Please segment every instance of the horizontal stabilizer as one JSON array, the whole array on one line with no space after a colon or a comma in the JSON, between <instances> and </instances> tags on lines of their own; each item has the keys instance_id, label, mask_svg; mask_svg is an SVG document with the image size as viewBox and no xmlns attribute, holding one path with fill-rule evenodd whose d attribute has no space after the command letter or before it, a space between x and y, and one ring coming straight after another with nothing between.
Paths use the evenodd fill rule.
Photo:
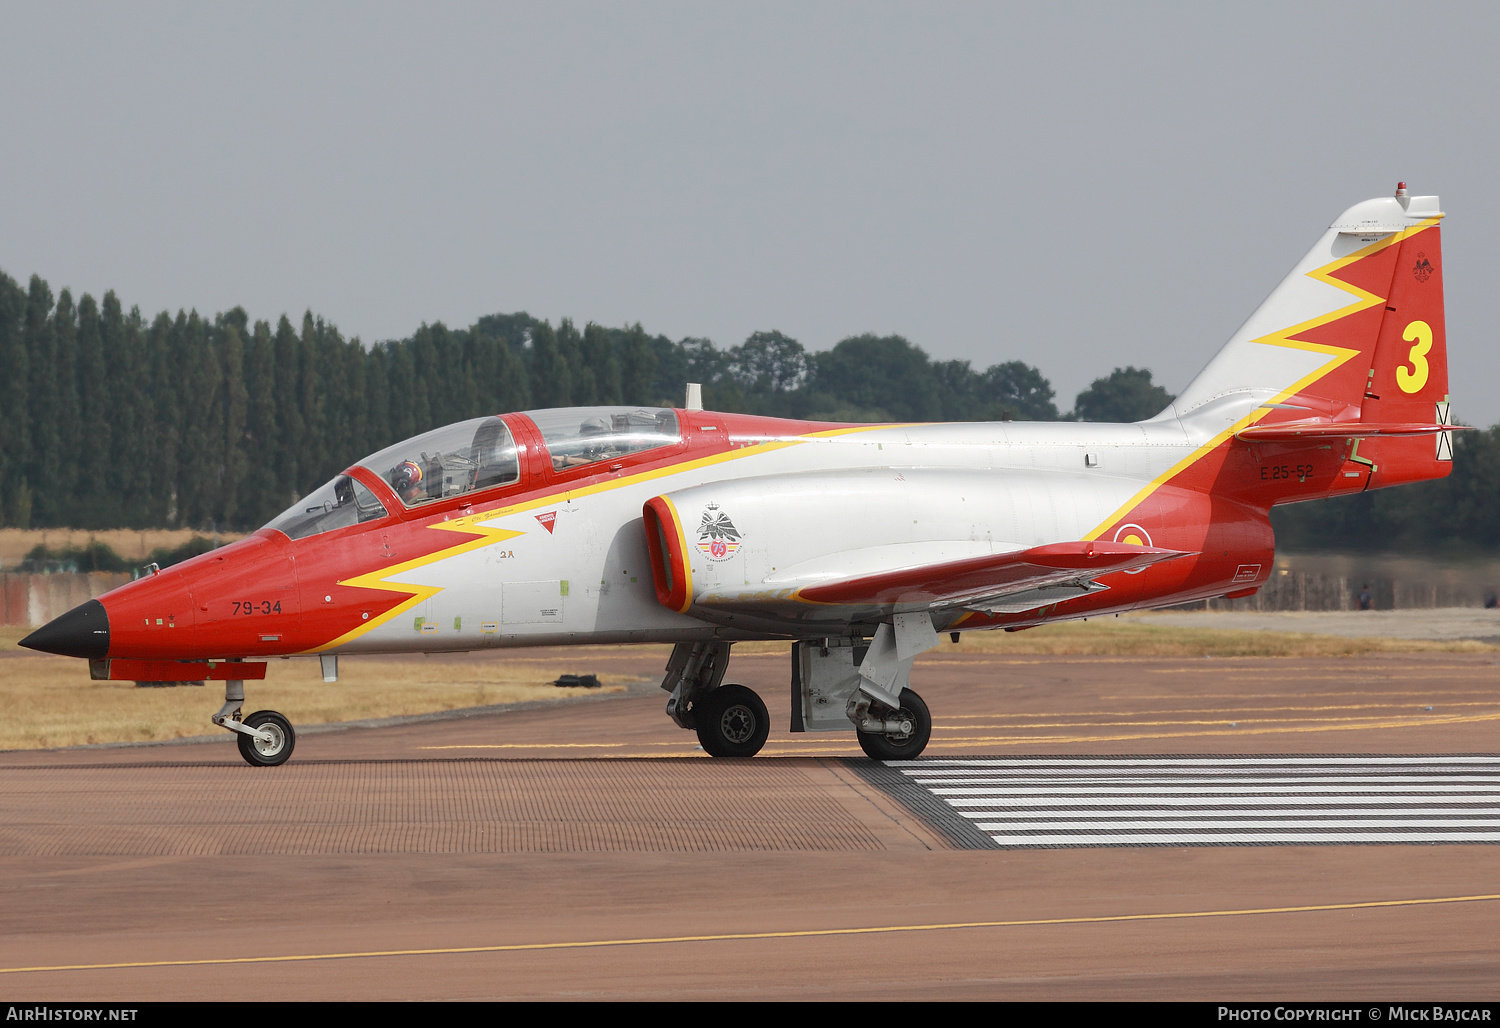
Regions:
<instances>
[{"instance_id":1,"label":"horizontal stabilizer","mask_svg":"<svg viewBox=\"0 0 1500 1028\"><path fill-rule=\"evenodd\" d=\"M1030 549L897 570L807 586L799 590L799 598L823 604L923 604L934 607L966 606L1008 595L1066 583L1085 584L1104 574L1132 570L1186 555L1190 552L1113 542L1075 541L1038 546Z\"/></svg>"},{"instance_id":2,"label":"horizontal stabilizer","mask_svg":"<svg viewBox=\"0 0 1500 1028\"><path fill-rule=\"evenodd\" d=\"M1237 438L1252 442L1290 442L1331 438L1408 437L1432 435L1442 432L1470 430L1473 426L1459 426L1447 424L1401 423L1363 423L1359 422L1335 423L1324 421L1305 421L1246 427L1235 434Z\"/></svg>"}]
</instances>

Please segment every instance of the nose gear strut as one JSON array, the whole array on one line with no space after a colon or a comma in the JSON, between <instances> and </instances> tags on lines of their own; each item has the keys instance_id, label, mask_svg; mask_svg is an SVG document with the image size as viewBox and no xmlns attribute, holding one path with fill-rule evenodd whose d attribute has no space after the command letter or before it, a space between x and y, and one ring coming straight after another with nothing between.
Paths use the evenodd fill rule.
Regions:
<instances>
[{"instance_id":1,"label":"nose gear strut","mask_svg":"<svg viewBox=\"0 0 1500 1028\"><path fill-rule=\"evenodd\" d=\"M244 679L233 679L225 681L225 703L211 718L211 722L235 733L241 756L252 766L277 766L286 762L295 747L295 732L290 723L283 715L274 711L257 711L241 720L241 713L244 702ZM239 658L231 658L229 663L240 663Z\"/></svg>"}]
</instances>

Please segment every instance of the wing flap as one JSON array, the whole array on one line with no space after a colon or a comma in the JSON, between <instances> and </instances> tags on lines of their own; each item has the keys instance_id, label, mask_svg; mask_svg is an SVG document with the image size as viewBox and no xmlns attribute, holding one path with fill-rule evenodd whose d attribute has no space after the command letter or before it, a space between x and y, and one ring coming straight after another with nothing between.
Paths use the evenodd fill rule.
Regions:
<instances>
[{"instance_id":1,"label":"wing flap","mask_svg":"<svg viewBox=\"0 0 1500 1028\"><path fill-rule=\"evenodd\" d=\"M1113 572L1133 570L1191 554L1183 551L1103 541L1074 541L1044 545L1022 550L860 576L806 586L797 592L800 599L825 604L924 605L931 607L973 606L1007 596L1070 583L1085 589L1098 577Z\"/></svg>"}]
</instances>

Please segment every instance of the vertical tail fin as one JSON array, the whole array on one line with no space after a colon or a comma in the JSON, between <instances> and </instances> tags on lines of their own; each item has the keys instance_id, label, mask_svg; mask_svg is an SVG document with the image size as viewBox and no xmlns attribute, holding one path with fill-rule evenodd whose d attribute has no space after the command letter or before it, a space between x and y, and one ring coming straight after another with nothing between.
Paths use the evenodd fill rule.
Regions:
<instances>
[{"instance_id":1,"label":"vertical tail fin","mask_svg":"<svg viewBox=\"0 0 1500 1028\"><path fill-rule=\"evenodd\" d=\"M1254 425L1313 420L1337 423L1447 423L1447 364L1444 326L1438 197L1408 197L1403 183L1395 196L1364 201L1345 212L1176 400L1172 408L1190 434L1204 441ZM1376 464L1371 487L1445 475L1451 455L1450 435L1363 440L1359 450L1360 464Z\"/></svg>"},{"instance_id":2,"label":"vertical tail fin","mask_svg":"<svg viewBox=\"0 0 1500 1028\"><path fill-rule=\"evenodd\" d=\"M1440 234L1435 198L1432 215L1401 235L1393 277L1361 407L1360 421L1372 424L1450 424L1448 375ZM1376 487L1447 475L1452 459L1451 432L1432 437L1371 439L1361 444L1360 455L1374 463L1370 485ZM1408 210L1428 198L1410 198Z\"/></svg>"}]
</instances>

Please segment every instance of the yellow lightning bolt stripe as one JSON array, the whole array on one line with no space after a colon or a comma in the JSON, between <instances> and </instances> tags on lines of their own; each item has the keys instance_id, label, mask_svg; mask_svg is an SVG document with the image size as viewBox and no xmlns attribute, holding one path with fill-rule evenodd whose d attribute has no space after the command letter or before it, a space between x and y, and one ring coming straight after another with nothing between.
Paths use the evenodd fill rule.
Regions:
<instances>
[{"instance_id":1,"label":"yellow lightning bolt stripe","mask_svg":"<svg viewBox=\"0 0 1500 1028\"><path fill-rule=\"evenodd\" d=\"M1269 405L1282 402L1333 372L1361 351L1291 338L1385 302L1385 298L1333 277L1333 273L1352 263L1374 254L1438 223L1439 216L1428 219L1306 273L1307 277L1329 284L1353 296L1355 300L1344 307L1255 339L1251 342L1327 354L1330 360L1214 436L1146 485L1082 538L1086 540L1097 539L1109 528L1169 481L1198 462L1235 434L1268 415L1273 408Z\"/></svg>"},{"instance_id":2,"label":"yellow lightning bolt stripe","mask_svg":"<svg viewBox=\"0 0 1500 1028\"><path fill-rule=\"evenodd\" d=\"M479 536L428 555L337 582L337 585L409 594L408 599L386 612L329 642L301 652L316 653L334 649L400 616L441 591L444 587L390 582L388 578L455 556L523 535L522 531L495 528L477 523L483 515L472 515L453 520L426 526L432 530L458 532Z\"/></svg>"},{"instance_id":3,"label":"yellow lightning bolt stripe","mask_svg":"<svg viewBox=\"0 0 1500 1028\"><path fill-rule=\"evenodd\" d=\"M805 434L794 438L768 441L640 473L576 488L568 488L534 499L426 526L433 530L462 532L480 537L426 555L337 582L338 585L408 594L408 599L335 639L300 652L310 654L336 649L393 620L440 592L444 587L391 582L390 578L452 557L526 534L518 530L493 528L482 524L576 498L613 490L672 475L684 473L817 440L876 430L909 427L910 423L849 426ZM679 534L682 520L677 517Z\"/></svg>"},{"instance_id":4,"label":"yellow lightning bolt stripe","mask_svg":"<svg viewBox=\"0 0 1500 1028\"><path fill-rule=\"evenodd\" d=\"M689 560L688 545L681 515L670 497L662 497L671 512L674 527L679 543L680 551L683 555L684 589L684 601L677 609L679 613L685 613L692 606L693 596L693 583L692 570ZM670 561L670 555L663 552L663 561Z\"/></svg>"}]
</instances>

